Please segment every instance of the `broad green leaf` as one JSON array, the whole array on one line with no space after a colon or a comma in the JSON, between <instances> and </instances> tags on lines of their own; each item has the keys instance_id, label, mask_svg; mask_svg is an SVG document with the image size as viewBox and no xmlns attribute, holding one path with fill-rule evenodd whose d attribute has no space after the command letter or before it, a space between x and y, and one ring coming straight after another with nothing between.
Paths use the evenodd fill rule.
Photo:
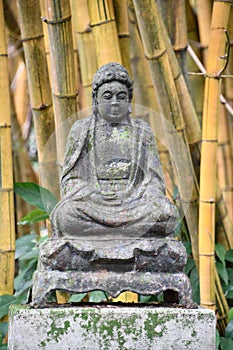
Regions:
<instances>
[{"instance_id":1,"label":"broad green leaf","mask_svg":"<svg viewBox=\"0 0 233 350\"><path fill-rule=\"evenodd\" d=\"M225 260L226 250L224 246L222 244L218 243L216 244L215 245L215 252L221 262L224 264Z\"/></svg>"},{"instance_id":2,"label":"broad green leaf","mask_svg":"<svg viewBox=\"0 0 233 350\"><path fill-rule=\"evenodd\" d=\"M230 251L229 249L226 253L225 258L226 261L233 262L233 249L232 249Z\"/></svg>"},{"instance_id":3,"label":"broad green leaf","mask_svg":"<svg viewBox=\"0 0 233 350\"><path fill-rule=\"evenodd\" d=\"M69 302L70 303L81 302L83 298L88 294L86 293L81 293L79 294L75 294L70 297Z\"/></svg>"},{"instance_id":4,"label":"broad green leaf","mask_svg":"<svg viewBox=\"0 0 233 350\"><path fill-rule=\"evenodd\" d=\"M49 216L47 212L39 209L35 209L22 218L18 224L23 225L30 224L38 222L45 220L49 218Z\"/></svg>"},{"instance_id":5,"label":"broad green leaf","mask_svg":"<svg viewBox=\"0 0 233 350\"><path fill-rule=\"evenodd\" d=\"M225 333L226 337L229 338L233 339L233 320L231 320L228 324L226 328Z\"/></svg>"},{"instance_id":6,"label":"broad green leaf","mask_svg":"<svg viewBox=\"0 0 233 350\"><path fill-rule=\"evenodd\" d=\"M200 302L200 290L199 279L196 267L195 266L191 272L190 276L191 288L192 286L193 301L199 304Z\"/></svg>"},{"instance_id":7,"label":"broad green leaf","mask_svg":"<svg viewBox=\"0 0 233 350\"><path fill-rule=\"evenodd\" d=\"M58 202L56 198L51 192L35 183L29 182L24 182L22 183L15 183L14 186L15 193L25 200L28 203L34 206L43 211L50 213L56 204Z\"/></svg>"},{"instance_id":8,"label":"broad green leaf","mask_svg":"<svg viewBox=\"0 0 233 350\"><path fill-rule=\"evenodd\" d=\"M19 258L26 253L31 251L35 246L36 242L34 241L36 240L38 236L34 233L32 233L24 236L16 240L16 250L15 259L17 259Z\"/></svg>"},{"instance_id":9,"label":"broad green leaf","mask_svg":"<svg viewBox=\"0 0 233 350\"><path fill-rule=\"evenodd\" d=\"M225 264L218 262L217 261L216 266L217 270L219 275L226 285L228 285L228 275L227 270Z\"/></svg>"},{"instance_id":10,"label":"broad green leaf","mask_svg":"<svg viewBox=\"0 0 233 350\"><path fill-rule=\"evenodd\" d=\"M94 291L90 293L89 302L98 302L96 303L103 301L107 299L105 293L101 291Z\"/></svg>"},{"instance_id":11,"label":"broad green leaf","mask_svg":"<svg viewBox=\"0 0 233 350\"><path fill-rule=\"evenodd\" d=\"M220 336L218 331L216 328L216 350L220 349L219 348L220 340Z\"/></svg>"},{"instance_id":12,"label":"broad green leaf","mask_svg":"<svg viewBox=\"0 0 233 350\"><path fill-rule=\"evenodd\" d=\"M39 251L37 247L34 247L31 251L27 252L23 255L22 255L20 259L21 261L24 260L38 259L38 257Z\"/></svg>"},{"instance_id":13,"label":"broad green leaf","mask_svg":"<svg viewBox=\"0 0 233 350\"><path fill-rule=\"evenodd\" d=\"M20 271L20 272L16 277L14 283L15 281L15 296L21 295L24 292L29 288L31 287L32 283L32 276L37 266L37 259L35 259L30 261L29 261L24 270Z\"/></svg>"},{"instance_id":14,"label":"broad green leaf","mask_svg":"<svg viewBox=\"0 0 233 350\"><path fill-rule=\"evenodd\" d=\"M229 338L220 337L220 346L221 350L232 350L233 348L233 340Z\"/></svg>"},{"instance_id":15,"label":"broad green leaf","mask_svg":"<svg viewBox=\"0 0 233 350\"><path fill-rule=\"evenodd\" d=\"M233 320L233 308L231 308L228 313L228 317L229 321L232 320Z\"/></svg>"},{"instance_id":16,"label":"broad green leaf","mask_svg":"<svg viewBox=\"0 0 233 350\"><path fill-rule=\"evenodd\" d=\"M7 344L0 344L0 350L8 350L8 348Z\"/></svg>"},{"instance_id":17,"label":"broad green leaf","mask_svg":"<svg viewBox=\"0 0 233 350\"><path fill-rule=\"evenodd\" d=\"M186 249L187 255L191 255L192 251L192 247L190 242L183 242L183 246L184 245Z\"/></svg>"},{"instance_id":18,"label":"broad green leaf","mask_svg":"<svg viewBox=\"0 0 233 350\"><path fill-rule=\"evenodd\" d=\"M18 304L19 302L18 298L14 297L16 296L8 295L7 294L5 295L0 296L0 319L6 315L8 314L9 306L12 304Z\"/></svg>"},{"instance_id":19,"label":"broad green leaf","mask_svg":"<svg viewBox=\"0 0 233 350\"><path fill-rule=\"evenodd\" d=\"M151 296L152 295L139 295L139 301L142 303L146 303L150 302Z\"/></svg>"},{"instance_id":20,"label":"broad green leaf","mask_svg":"<svg viewBox=\"0 0 233 350\"><path fill-rule=\"evenodd\" d=\"M185 267L185 273L188 275L193 268L194 268L195 264L194 260L192 259L188 259L187 263Z\"/></svg>"},{"instance_id":21,"label":"broad green leaf","mask_svg":"<svg viewBox=\"0 0 233 350\"><path fill-rule=\"evenodd\" d=\"M233 284L233 268L229 268L229 266L227 269L229 281L229 284Z\"/></svg>"},{"instance_id":22,"label":"broad green leaf","mask_svg":"<svg viewBox=\"0 0 233 350\"><path fill-rule=\"evenodd\" d=\"M0 333L2 336L4 338L7 332L8 328L8 322L4 322L0 323Z\"/></svg>"}]
</instances>

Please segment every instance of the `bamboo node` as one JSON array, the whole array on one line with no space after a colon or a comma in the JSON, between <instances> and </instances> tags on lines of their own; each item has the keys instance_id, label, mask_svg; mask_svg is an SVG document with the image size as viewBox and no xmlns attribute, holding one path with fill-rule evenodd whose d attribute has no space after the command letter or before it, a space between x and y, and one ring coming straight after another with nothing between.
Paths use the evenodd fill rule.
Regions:
<instances>
[{"instance_id":1,"label":"bamboo node","mask_svg":"<svg viewBox=\"0 0 233 350\"><path fill-rule=\"evenodd\" d=\"M44 36L44 34L38 34L40 35L25 38L21 38L21 42L25 42L33 40L42 39Z\"/></svg>"},{"instance_id":2,"label":"bamboo node","mask_svg":"<svg viewBox=\"0 0 233 350\"><path fill-rule=\"evenodd\" d=\"M65 95L57 94L53 92L52 94L58 98L63 99L67 98L68 99L72 98L76 98L79 94L78 90L75 94L69 94Z\"/></svg>"},{"instance_id":3,"label":"bamboo node","mask_svg":"<svg viewBox=\"0 0 233 350\"><path fill-rule=\"evenodd\" d=\"M0 128L11 128L11 125L6 123L1 125L0 124Z\"/></svg>"},{"instance_id":4,"label":"bamboo node","mask_svg":"<svg viewBox=\"0 0 233 350\"><path fill-rule=\"evenodd\" d=\"M163 49L165 50L159 50L157 54L149 55L150 54L145 54L145 58L148 60L155 60L163 56L167 51L167 49Z\"/></svg>"},{"instance_id":5,"label":"bamboo node","mask_svg":"<svg viewBox=\"0 0 233 350\"><path fill-rule=\"evenodd\" d=\"M129 38L130 37L129 33L118 33L118 35L119 39L124 38Z\"/></svg>"},{"instance_id":6,"label":"bamboo node","mask_svg":"<svg viewBox=\"0 0 233 350\"><path fill-rule=\"evenodd\" d=\"M1 55L0 53L0 57L8 57L8 54L6 53L2 53Z\"/></svg>"},{"instance_id":7,"label":"bamboo node","mask_svg":"<svg viewBox=\"0 0 233 350\"><path fill-rule=\"evenodd\" d=\"M52 24L51 25L63 23L68 21L72 19L71 18L72 16L70 15L59 19L53 20L49 20L45 17L41 17L42 21L48 24Z\"/></svg>"},{"instance_id":8,"label":"bamboo node","mask_svg":"<svg viewBox=\"0 0 233 350\"><path fill-rule=\"evenodd\" d=\"M202 139L201 142L209 142L218 143L218 140L216 139Z\"/></svg>"},{"instance_id":9,"label":"bamboo node","mask_svg":"<svg viewBox=\"0 0 233 350\"><path fill-rule=\"evenodd\" d=\"M52 102L51 104L42 104L38 107L32 107L32 110L40 111L50 107L52 106Z\"/></svg>"},{"instance_id":10,"label":"bamboo node","mask_svg":"<svg viewBox=\"0 0 233 350\"><path fill-rule=\"evenodd\" d=\"M212 198L208 199L210 200L204 200L200 199L200 202L203 203L213 204L216 203L216 200Z\"/></svg>"},{"instance_id":11,"label":"bamboo node","mask_svg":"<svg viewBox=\"0 0 233 350\"><path fill-rule=\"evenodd\" d=\"M91 27L99 26L105 24L109 23L110 22L115 22L115 19L111 19L107 20L95 23L91 23L90 26Z\"/></svg>"},{"instance_id":12,"label":"bamboo node","mask_svg":"<svg viewBox=\"0 0 233 350\"><path fill-rule=\"evenodd\" d=\"M199 256L211 256L209 257L214 256L215 256L215 253L199 253Z\"/></svg>"},{"instance_id":13,"label":"bamboo node","mask_svg":"<svg viewBox=\"0 0 233 350\"><path fill-rule=\"evenodd\" d=\"M0 192L13 192L13 188L0 188Z\"/></svg>"}]
</instances>

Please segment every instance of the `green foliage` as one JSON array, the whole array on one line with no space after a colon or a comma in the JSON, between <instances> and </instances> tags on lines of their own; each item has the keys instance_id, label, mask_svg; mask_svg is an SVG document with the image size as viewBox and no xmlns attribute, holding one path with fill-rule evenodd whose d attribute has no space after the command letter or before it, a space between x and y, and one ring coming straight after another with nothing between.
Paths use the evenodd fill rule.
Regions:
<instances>
[{"instance_id":1,"label":"green foliage","mask_svg":"<svg viewBox=\"0 0 233 350\"><path fill-rule=\"evenodd\" d=\"M34 183L30 182L26 182L22 183L14 183L14 192L18 195L28 203L36 208L36 209L27 214L19 223L20 225L30 224L44 220L48 218L52 210L57 203L57 198L48 190Z\"/></svg>"}]
</instances>

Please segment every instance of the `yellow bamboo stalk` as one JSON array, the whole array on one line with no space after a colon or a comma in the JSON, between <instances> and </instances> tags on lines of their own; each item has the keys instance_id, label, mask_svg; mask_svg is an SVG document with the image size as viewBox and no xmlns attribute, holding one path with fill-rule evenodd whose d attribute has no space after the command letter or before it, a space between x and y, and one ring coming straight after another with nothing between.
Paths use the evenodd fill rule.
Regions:
<instances>
[{"instance_id":1,"label":"yellow bamboo stalk","mask_svg":"<svg viewBox=\"0 0 233 350\"><path fill-rule=\"evenodd\" d=\"M233 68L232 70L233 64L233 8L232 6L231 11L229 25L229 29L228 34L230 39L230 43L229 60L226 70L226 74L232 75L233 73ZM231 78L225 78L224 81L225 86L224 87L226 98L229 103L233 108L233 79ZM229 114L228 122L229 128L230 138L231 150L231 154L233 154L233 112L231 115Z\"/></svg>"},{"instance_id":2,"label":"yellow bamboo stalk","mask_svg":"<svg viewBox=\"0 0 233 350\"><path fill-rule=\"evenodd\" d=\"M134 4L137 16L140 32L142 37L145 55L149 61L153 79L154 85L157 91L162 112L164 117L167 118L177 131L177 132L183 139L187 147L187 153L189 160L187 165L183 168L183 172L191 170L194 177L195 176L192 164L191 157L189 153L182 110L179 101L171 67L165 42L161 32L162 24L162 20L159 14L157 2L152 3L148 0L140 1L134 0ZM192 242L193 253L196 263L198 263L198 245L197 230L198 226L197 217L198 212L197 203L198 194L197 187L194 187L190 205L186 213L187 224L189 225L189 229ZM180 194L183 205L185 207L190 198L186 191L189 189L190 185L188 182L186 186L180 186ZM184 155L181 155L181 150L175 148L177 147L174 141L174 138L168 135L169 143L172 142L172 147L175 153L181 157L180 159L184 158ZM189 177L188 174L184 177L188 181Z\"/></svg>"},{"instance_id":3,"label":"yellow bamboo stalk","mask_svg":"<svg viewBox=\"0 0 233 350\"><path fill-rule=\"evenodd\" d=\"M198 119L201 124L201 120L203 108L204 84L204 76L196 75L197 72L199 72L198 68L195 63L191 58L190 55L187 55L187 68L188 72L194 73L189 75L190 90L190 94L192 98L198 118ZM199 36L197 23L196 18L188 0L185 1L187 23L188 39L193 48L195 53L200 60L201 57L199 47L200 49L199 40Z\"/></svg>"},{"instance_id":4,"label":"yellow bamboo stalk","mask_svg":"<svg viewBox=\"0 0 233 350\"><path fill-rule=\"evenodd\" d=\"M61 171L67 139L68 130L63 126L59 130L59 126L69 117L73 116L77 111L77 81L74 61L73 38L72 34L71 13L70 4L69 0L60 0L56 1L50 0L46 0L46 18L45 20L48 26L51 65L52 69L51 81L54 106L56 134L57 154L59 169Z\"/></svg>"},{"instance_id":5,"label":"yellow bamboo stalk","mask_svg":"<svg viewBox=\"0 0 233 350\"><path fill-rule=\"evenodd\" d=\"M218 133L219 104L220 92L221 72L225 65L224 61L218 58L225 55L225 50L226 38L224 29L227 29L230 12L231 1L214 1L211 25L210 39L207 66L207 74L205 80L205 95L203 117L201 162L200 193L199 230L199 249L200 283L200 288L201 306L215 309L215 274L214 270L215 266L214 246L215 238L215 209L216 187L216 161Z\"/></svg>"},{"instance_id":6,"label":"yellow bamboo stalk","mask_svg":"<svg viewBox=\"0 0 233 350\"><path fill-rule=\"evenodd\" d=\"M128 13L127 0L114 0L113 3L114 7L114 11L116 19L117 33L118 33L119 43L123 66L128 70L129 74L131 74L130 54L129 37L130 39L129 32L129 22Z\"/></svg>"},{"instance_id":7,"label":"yellow bamboo stalk","mask_svg":"<svg viewBox=\"0 0 233 350\"><path fill-rule=\"evenodd\" d=\"M56 163L56 153L55 142L51 148L46 150L46 163L43 158L46 145L55 128L54 125L54 118L51 93L50 85L48 79L48 73L45 50L44 43L44 39L41 17L40 7L37 0L18 0L17 4L22 38L27 70L29 91L36 133L36 137L38 153L38 157L40 165L40 171L43 176L44 181L43 185L51 191L57 194L59 193Z\"/></svg>"},{"instance_id":8,"label":"yellow bamboo stalk","mask_svg":"<svg viewBox=\"0 0 233 350\"><path fill-rule=\"evenodd\" d=\"M212 1L210 0L198 0L196 3L196 8L198 24L200 40L202 50L204 66L207 62L208 52L209 39L210 31L211 18L212 8Z\"/></svg>"},{"instance_id":9,"label":"yellow bamboo stalk","mask_svg":"<svg viewBox=\"0 0 233 350\"><path fill-rule=\"evenodd\" d=\"M130 55L132 70L132 74L134 82L134 89L135 103L145 107L150 108L145 110L145 115L140 115L140 118L144 118L150 125L155 135L157 127L154 116L154 112L159 112L158 102L154 87L148 62L145 57L143 48L141 40L139 35L134 7L132 1L129 1L130 34ZM160 158L163 168L164 178L165 176L166 187L169 193L173 193L175 186L175 178L170 159L169 153L165 146L158 140L158 147Z\"/></svg>"},{"instance_id":10,"label":"yellow bamboo stalk","mask_svg":"<svg viewBox=\"0 0 233 350\"><path fill-rule=\"evenodd\" d=\"M122 61L117 33L116 24L112 0L87 0L88 6L91 23L90 23L93 31L95 43L97 58L98 67L109 62L114 61L122 64Z\"/></svg>"},{"instance_id":11,"label":"yellow bamboo stalk","mask_svg":"<svg viewBox=\"0 0 233 350\"><path fill-rule=\"evenodd\" d=\"M228 116L226 111L223 105L220 105L219 133L218 154L217 162L218 164L218 174L219 184L222 191L223 195L228 211L233 223L233 159L231 151L230 136L228 121Z\"/></svg>"},{"instance_id":12,"label":"yellow bamboo stalk","mask_svg":"<svg viewBox=\"0 0 233 350\"><path fill-rule=\"evenodd\" d=\"M38 178L35 172L29 159L28 154L26 148L25 141L22 136L21 132L14 108L13 100L11 97L11 110L12 132L12 137L13 145L12 143L13 153L14 182L31 182L38 183ZM22 199L17 195L15 198L15 207L16 221L18 222L27 214L34 208L28 204ZM32 228L35 232L39 233L38 224L32 225L16 225L16 232L17 238L22 236L31 232Z\"/></svg>"},{"instance_id":13,"label":"yellow bamboo stalk","mask_svg":"<svg viewBox=\"0 0 233 350\"><path fill-rule=\"evenodd\" d=\"M74 28L78 51L79 53L79 60L80 66L82 87L83 91L82 108L86 108L91 107L92 103L92 97L91 93L92 89L92 82L93 76L97 69L97 61L96 56L94 39L92 30L90 26L90 19L87 4L87 0L71 0L71 6L73 17Z\"/></svg>"},{"instance_id":14,"label":"yellow bamboo stalk","mask_svg":"<svg viewBox=\"0 0 233 350\"><path fill-rule=\"evenodd\" d=\"M3 2L0 0L0 92L0 103L1 107L0 114L0 272L1 276L0 281L0 295L7 294L13 294L14 282L14 263L15 241L14 203L13 190L13 178L12 155L11 130L10 111L10 99L8 73L7 57L7 53L5 37L4 19L3 10Z\"/></svg>"},{"instance_id":15,"label":"yellow bamboo stalk","mask_svg":"<svg viewBox=\"0 0 233 350\"><path fill-rule=\"evenodd\" d=\"M228 214L228 210L226 206L226 204L219 186L217 186L216 197L217 214L216 217L216 241L223 244L225 246L226 250L233 249L233 225L229 215Z\"/></svg>"},{"instance_id":16,"label":"yellow bamboo stalk","mask_svg":"<svg viewBox=\"0 0 233 350\"><path fill-rule=\"evenodd\" d=\"M47 62L48 71L49 75L50 83L51 81L51 71L50 58L49 43L48 28L46 24L43 20L46 16L45 0L40 0L41 15L42 19L42 24L44 36L44 40L45 50Z\"/></svg>"}]
</instances>

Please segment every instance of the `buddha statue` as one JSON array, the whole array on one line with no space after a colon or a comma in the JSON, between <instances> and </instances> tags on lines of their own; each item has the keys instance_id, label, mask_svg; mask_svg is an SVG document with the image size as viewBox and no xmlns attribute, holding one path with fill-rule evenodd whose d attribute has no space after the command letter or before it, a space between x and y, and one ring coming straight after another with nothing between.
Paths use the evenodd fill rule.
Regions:
<instances>
[{"instance_id":1,"label":"buddha statue","mask_svg":"<svg viewBox=\"0 0 233 350\"><path fill-rule=\"evenodd\" d=\"M96 290L102 290L115 297L125 290L130 290L142 294L156 294L172 290L178 293L180 302L186 306L192 304L190 283L183 271L186 261L186 252L182 243L174 239L174 231L178 217L177 208L167 199L165 184L154 135L148 124L142 120L130 117L133 88L133 84L126 69L122 65L113 62L103 66L94 74L92 95L93 99L92 116L74 122L69 134L61 179L62 198L51 213L52 237L40 245L39 264L34 276L33 299L35 303L42 303L50 292L58 289L74 293L80 293Z\"/></svg>"},{"instance_id":2,"label":"buddha statue","mask_svg":"<svg viewBox=\"0 0 233 350\"><path fill-rule=\"evenodd\" d=\"M164 180L153 133L148 124L142 120L130 118L133 84L125 68L118 63L110 63L101 67L94 76L93 83L93 115L86 119L77 121L72 127L68 140L61 183L62 199L53 211L51 217L53 237L60 237L90 239L96 238L96 240L107 238L132 238L149 234L158 237L164 237L174 231L177 215L177 209L166 197Z\"/></svg>"}]
</instances>

